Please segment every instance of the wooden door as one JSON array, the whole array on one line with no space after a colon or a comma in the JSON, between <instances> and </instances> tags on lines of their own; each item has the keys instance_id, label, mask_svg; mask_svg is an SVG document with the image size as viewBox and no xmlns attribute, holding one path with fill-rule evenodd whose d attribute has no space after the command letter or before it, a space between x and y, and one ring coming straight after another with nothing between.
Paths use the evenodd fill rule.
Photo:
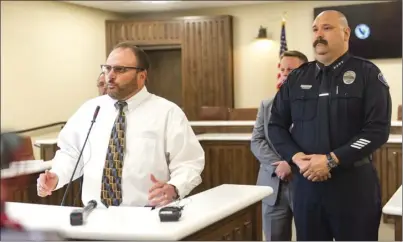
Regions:
<instances>
[{"instance_id":1,"label":"wooden door","mask_svg":"<svg viewBox=\"0 0 403 242\"><path fill-rule=\"evenodd\" d=\"M114 46L123 41L134 41L138 45L176 45L181 44L183 25L183 21L179 19L173 19L169 20L162 20L158 21L148 20L134 20L120 21L110 20L106 21L106 49L108 55Z\"/></svg>"},{"instance_id":2,"label":"wooden door","mask_svg":"<svg viewBox=\"0 0 403 242\"><path fill-rule=\"evenodd\" d=\"M177 49L167 49L149 50L145 50L145 51L149 57L151 65L148 74L148 78L146 86L149 92L164 98L168 100L173 102L182 108L182 81L181 52L180 48Z\"/></svg>"},{"instance_id":3,"label":"wooden door","mask_svg":"<svg viewBox=\"0 0 403 242\"><path fill-rule=\"evenodd\" d=\"M182 44L182 64L183 102L186 114L190 120L196 120L198 117L198 111L201 106L216 106L233 107L233 82L232 29L232 20L231 16L210 16L208 17L185 17Z\"/></svg>"}]
</instances>

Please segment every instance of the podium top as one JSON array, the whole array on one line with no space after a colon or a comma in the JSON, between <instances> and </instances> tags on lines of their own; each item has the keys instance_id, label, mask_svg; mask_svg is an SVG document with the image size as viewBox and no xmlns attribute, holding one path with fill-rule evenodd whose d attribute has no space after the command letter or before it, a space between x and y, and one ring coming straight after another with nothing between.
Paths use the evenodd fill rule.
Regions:
<instances>
[{"instance_id":1,"label":"podium top","mask_svg":"<svg viewBox=\"0 0 403 242\"><path fill-rule=\"evenodd\" d=\"M385 205L383 208L383 213L385 214L398 216L402 216L402 187L401 185L391 198Z\"/></svg>"},{"instance_id":2,"label":"podium top","mask_svg":"<svg viewBox=\"0 0 403 242\"><path fill-rule=\"evenodd\" d=\"M51 168L52 166L52 161L34 160L29 160L25 161L18 161L10 163L10 167L6 169L1 170L1 178L4 179L20 176L25 175L27 175L44 171Z\"/></svg>"},{"instance_id":3,"label":"podium top","mask_svg":"<svg viewBox=\"0 0 403 242\"><path fill-rule=\"evenodd\" d=\"M181 201L177 205L185 205L183 210L181 219L177 222L165 223L160 222L158 214L159 209L151 210L133 207L115 207L111 209L102 208L98 208L92 211L85 225L81 226L71 226L69 219L70 212L76 208L70 207L66 207L21 203L6 203L6 210L10 217L17 220L26 228L32 230L41 230L58 232L66 238L96 240L179 240L184 238L261 200L273 192L271 187L243 185L235 185L225 184L192 196Z\"/></svg>"}]
</instances>

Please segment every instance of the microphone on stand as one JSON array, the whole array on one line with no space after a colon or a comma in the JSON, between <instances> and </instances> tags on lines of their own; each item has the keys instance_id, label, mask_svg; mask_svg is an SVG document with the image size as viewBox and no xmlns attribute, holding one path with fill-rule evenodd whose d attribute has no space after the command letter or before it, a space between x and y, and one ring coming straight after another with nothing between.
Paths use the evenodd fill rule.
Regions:
<instances>
[{"instance_id":1,"label":"microphone on stand","mask_svg":"<svg viewBox=\"0 0 403 242\"><path fill-rule=\"evenodd\" d=\"M67 187L65 191L61 202L61 206L64 206L65 200L68 193L68 191L72 182L74 175L75 174L80 160L84 149L85 147L90 133L98 115L100 108L100 106L97 106L94 112L92 122L91 120L91 125L89 129L85 140L83 146L81 150L78 158L76 162L75 167L73 171Z\"/></svg>"},{"instance_id":2,"label":"microphone on stand","mask_svg":"<svg viewBox=\"0 0 403 242\"><path fill-rule=\"evenodd\" d=\"M92 200L88 202L87 206L86 206L82 209L77 209L71 212L70 215L70 223L72 226L76 226L83 225L85 221L86 221L89 214L97 207L97 202L94 200Z\"/></svg>"}]
</instances>

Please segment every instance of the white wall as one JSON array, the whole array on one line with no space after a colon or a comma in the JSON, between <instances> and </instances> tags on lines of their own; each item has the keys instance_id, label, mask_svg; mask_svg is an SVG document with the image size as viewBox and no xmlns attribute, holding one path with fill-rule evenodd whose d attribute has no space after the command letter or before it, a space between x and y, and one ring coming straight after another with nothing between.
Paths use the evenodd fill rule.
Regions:
<instances>
[{"instance_id":1,"label":"white wall","mask_svg":"<svg viewBox=\"0 0 403 242\"><path fill-rule=\"evenodd\" d=\"M84 101L97 95L95 84L99 71L99 65L105 61L105 29L104 20L109 19L118 19L119 15L61 2L44 1L40 2L22 2L2 1L1 9L1 128L23 129L55 122L67 120ZM313 8L319 6L356 3L361 1L352 2L296 1L280 3L265 3L258 5L213 9L205 9L168 13L160 13L146 14L150 17L228 14L234 16L234 56L235 104L236 108L258 107L261 100L275 94L281 18L283 12L287 12L287 21L286 25L288 48L303 51L311 61L313 57L311 45L311 26L313 19ZM402 58L396 59L374 61L383 72L391 87L393 106L393 120L397 115L397 107L402 98ZM267 27L274 40L270 45L253 42L260 25Z\"/></svg>"},{"instance_id":2,"label":"white wall","mask_svg":"<svg viewBox=\"0 0 403 242\"><path fill-rule=\"evenodd\" d=\"M99 65L105 61L105 19L116 19L117 15L84 7L53 1L40 2L30 1L1 1L1 128L24 129L67 120L79 106L86 100L97 95L97 90L95 85L100 69Z\"/></svg>"},{"instance_id":3,"label":"white wall","mask_svg":"<svg viewBox=\"0 0 403 242\"><path fill-rule=\"evenodd\" d=\"M277 67L280 43L279 44L281 27L282 13L287 12L286 32L288 48L299 50L306 54L310 61L314 59L311 36L312 33L313 9L316 7L340 5L366 3L362 1L289 1L281 3L263 3L259 5L254 5L209 9L205 9L167 13L159 13L147 14L147 17L214 15L226 14L234 17L233 25L234 57L235 108L245 108L258 107L261 100L272 96L276 93L275 85L277 73ZM395 59L375 60L373 61L381 70L389 83L393 105L392 119L397 119L397 106L402 103L402 59ZM260 25L268 28L268 32L272 34L273 42L268 44L254 41ZM127 18L135 18L142 17L141 15L132 15Z\"/></svg>"}]
</instances>

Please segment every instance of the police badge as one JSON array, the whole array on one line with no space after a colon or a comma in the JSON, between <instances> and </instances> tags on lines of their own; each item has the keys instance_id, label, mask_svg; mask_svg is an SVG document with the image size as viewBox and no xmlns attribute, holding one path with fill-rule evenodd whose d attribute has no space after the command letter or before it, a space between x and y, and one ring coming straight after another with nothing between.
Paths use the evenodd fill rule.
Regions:
<instances>
[{"instance_id":1,"label":"police badge","mask_svg":"<svg viewBox=\"0 0 403 242\"><path fill-rule=\"evenodd\" d=\"M348 85L352 84L354 82L356 77L356 73L353 71L346 71L343 76L343 82Z\"/></svg>"}]
</instances>

